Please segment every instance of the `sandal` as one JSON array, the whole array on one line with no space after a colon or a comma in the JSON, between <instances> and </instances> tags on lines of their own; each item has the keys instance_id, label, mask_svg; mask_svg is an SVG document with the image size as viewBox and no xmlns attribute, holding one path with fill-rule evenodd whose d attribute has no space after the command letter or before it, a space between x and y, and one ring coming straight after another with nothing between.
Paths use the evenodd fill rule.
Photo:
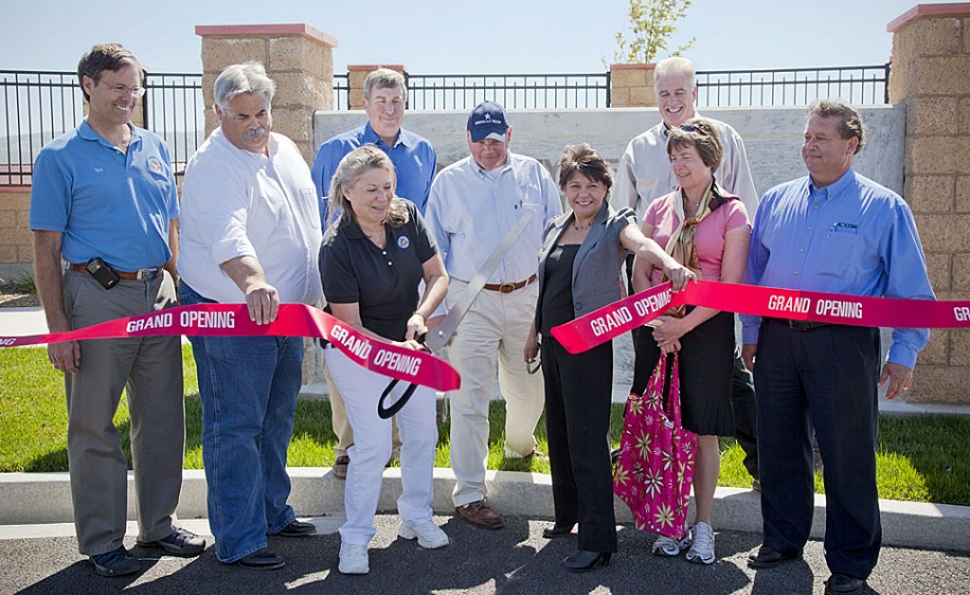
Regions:
<instances>
[{"instance_id":1,"label":"sandal","mask_svg":"<svg viewBox=\"0 0 970 595\"><path fill-rule=\"evenodd\" d=\"M336 458L333 468L333 474L340 479L346 479L350 460L349 456L343 455Z\"/></svg>"}]
</instances>

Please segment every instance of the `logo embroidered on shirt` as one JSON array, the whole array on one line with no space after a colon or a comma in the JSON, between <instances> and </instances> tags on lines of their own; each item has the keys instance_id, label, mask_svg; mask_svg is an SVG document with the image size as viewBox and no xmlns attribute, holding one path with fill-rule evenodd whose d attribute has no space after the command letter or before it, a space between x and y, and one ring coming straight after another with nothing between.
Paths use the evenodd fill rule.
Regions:
<instances>
[{"instance_id":1,"label":"logo embroidered on shirt","mask_svg":"<svg viewBox=\"0 0 970 595\"><path fill-rule=\"evenodd\" d=\"M97 167L94 169L95 173L101 173L104 171L102 167Z\"/></svg>"},{"instance_id":2,"label":"logo embroidered on shirt","mask_svg":"<svg viewBox=\"0 0 970 595\"><path fill-rule=\"evenodd\" d=\"M406 236L401 236L400 238L399 236L397 243L400 249L405 249L409 246L410 242L408 237Z\"/></svg>"},{"instance_id":3,"label":"logo embroidered on shirt","mask_svg":"<svg viewBox=\"0 0 970 595\"><path fill-rule=\"evenodd\" d=\"M148 158L148 165L151 170L156 173L160 173L162 170L162 165L160 161L155 157L153 156Z\"/></svg>"}]
</instances>

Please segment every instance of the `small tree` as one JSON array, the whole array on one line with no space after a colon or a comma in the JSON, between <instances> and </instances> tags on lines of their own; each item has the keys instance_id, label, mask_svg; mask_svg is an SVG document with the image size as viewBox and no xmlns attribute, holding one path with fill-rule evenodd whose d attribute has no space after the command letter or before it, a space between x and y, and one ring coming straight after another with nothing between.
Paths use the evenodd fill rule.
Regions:
<instances>
[{"instance_id":1,"label":"small tree","mask_svg":"<svg viewBox=\"0 0 970 595\"><path fill-rule=\"evenodd\" d=\"M629 0L629 9L628 14L630 22L629 28L616 33L617 48L614 55L616 61L630 63L648 63L653 61L660 52L667 51L669 38L679 30L673 23L685 17L688 9L692 5L692 0ZM696 38L692 39L669 54L675 56L692 47ZM627 32L631 37L628 41Z\"/></svg>"}]
</instances>

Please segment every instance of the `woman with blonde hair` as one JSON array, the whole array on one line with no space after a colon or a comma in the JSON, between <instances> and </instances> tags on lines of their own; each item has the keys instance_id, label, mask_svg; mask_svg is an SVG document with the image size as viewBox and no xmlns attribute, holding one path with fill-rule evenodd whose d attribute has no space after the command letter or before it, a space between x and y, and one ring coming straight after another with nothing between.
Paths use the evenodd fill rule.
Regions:
<instances>
[{"instance_id":1,"label":"woman with blonde hair","mask_svg":"<svg viewBox=\"0 0 970 595\"><path fill-rule=\"evenodd\" d=\"M440 254L413 202L395 196L395 169L388 156L375 146L364 145L343 157L332 180L330 194L334 207L341 210L341 216L325 233L320 251L320 272L328 312L362 334L417 351L424 347L414 339L426 330L426 321L446 295L448 280ZM390 378L361 367L332 345L325 346L324 355L330 375L343 397L355 438L350 455L345 491L346 523L340 528L341 542L338 570L348 575L369 573L367 546L376 533L373 522L380 494L383 469L391 454L392 428L390 419L381 419L377 412L378 402ZM397 414L401 440L401 468L403 492L397 502L401 521L398 535L431 550L449 544L447 535L432 522L433 473L437 436L435 392L419 385L408 402ZM422 280L425 292L418 295Z\"/></svg>"}]
</instances>

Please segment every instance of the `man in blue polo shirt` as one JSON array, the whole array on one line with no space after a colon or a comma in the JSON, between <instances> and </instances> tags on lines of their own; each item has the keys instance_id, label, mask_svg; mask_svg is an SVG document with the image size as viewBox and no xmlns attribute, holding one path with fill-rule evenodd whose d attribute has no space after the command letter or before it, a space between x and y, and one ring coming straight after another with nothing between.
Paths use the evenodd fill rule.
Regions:
<instances>
[{"instance_id":1,"label":"man in blue polo shirt","mask_svg":"<svg viewBox=\"0 0 970 595\"><path fill-rule=\"evenodd\" d=\"M881 526L876 478L877 386L886 386L886 399L892 399L909 390L917 355L929 340L929 330L896 328L886 362L880 362L879 328L744 316L744 363L753 370L757 389L759 468L762 488L763 546L747 560L750 567L762 569L800 558L811 528L814 507L813 456L810 427L814 427L824 468L826 503L825 558L832 575L826 582L825 595L852 595L862 593L881 549ZM752 233L746 284L862 296L933 300L934 296L912 212L900 196L853 171L853 157L863 148L864 128L858 112L841 101L823 100L810 109L801 152L810 175L771 189L760 203Z\"/></svg>"},{"instance_id":2,"label":"man in blue polo shirt","mask_svg":"<svg viewBox=\"0 0 970 595\"><path fill-rule=\"evenodd\" d=\"M363 88L365 110L368 116L368 124L338 135L324 142L317 153L311 172L320 200L321 221L325 232L328 223L337 220L338 213L327 213L331 180L342 158L356 148L365 144L373 144L389 155L394 166L397 179L396 195L409 200L416 205L420 213L424 215L436 169L436 153L430 142L418 135L401 128L404 118L407 93L404 75L389 69L381 68L372 72L366 77ZM353 431L347 418L342 398L333 383L327 377L332 413L332 424L339 443L334 447L335 455L334 474L339 478L345 478L349 461L347 450L353 443ZM399 451L400 444L395 421L394 430L395 453Z\"/></svg>"},{"instance_id":3,"label":"man in blue polo shirt","mask_svg":"<svg viewBox=\"0 0 970 595\"><path fill-rule=\"evenodd\" d=\"M178 202L168 149L161 138L129 123L142 92L142 68L132 54L117 44L95 45L78 63L78 78L90 112L82 125L47 144L34 163L30 218L35 250L35 276L50 332L65 332L114 319L150 313L178 305L175 290ZM127 516L127 464L113 420L123 388L127 390L140 546L157 547L177 556L194 556L205 548L205 540L172 524L181 488L184 441L184 414L180 337L152 337L64 342L48 345L51 366L65 374L68 414L68 452L76 531L80 553L89 556L98 575L119 576L139 572L140 562L123 546Z\"/></svg>"}]
</instances>

